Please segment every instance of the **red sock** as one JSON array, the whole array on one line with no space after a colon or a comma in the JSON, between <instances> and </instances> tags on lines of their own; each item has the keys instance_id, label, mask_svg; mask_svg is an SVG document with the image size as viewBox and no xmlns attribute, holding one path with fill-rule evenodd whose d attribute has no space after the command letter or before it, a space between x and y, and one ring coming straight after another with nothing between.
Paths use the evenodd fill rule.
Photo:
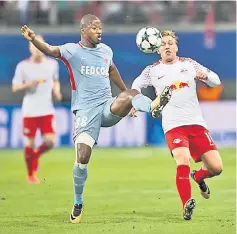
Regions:
<instances>
[{"instance_id":1,"label":"red sock","mask_svg":"<svg viewBox=\"0 0 237 234\"><path fill-rule=\"evenodd\" d=\"M202 180L206 178L209 178L215 176L207 170L205 170L201 168L201 169L195 172L195 176L194 176L197 183L198 183Z\"/></svg>"},{"instance_id":2,"label":"red sock","mask_svg":"<svg viewBox=\"0 0 237 234\"><path fill-rule=\"evenodd\" d=\"M179 165L177 168L176 179L176 183L177 189L179 193L179 195L182 201L183 206L183 208L185 204L191 197L191 185L189 177L190 169L191 168L187 165Z\"/></svg>"},{"instance_id":3,"label":"red sock","mask_svg":"<svg viewBox=\"0 0 237 234\"><path fill-rule=\"evenodd\" d=\"M42 154L46 152L52 148L48 146L44 143L37 149L36 154L38 158L41 154Z\"/></svg>"},{"instance_id":4,"label":"red sock","mask_svg":"<svg viewBox=\"0 0 237 234\"><path fill-rule=\"evenodd\" d=\"M32 163L32 161L34 154L33 148L29 147L25 147L24 153L26 165L27 167L27 171L29 176L32 176L33 172Z\"/></svg>"}]
</instances>

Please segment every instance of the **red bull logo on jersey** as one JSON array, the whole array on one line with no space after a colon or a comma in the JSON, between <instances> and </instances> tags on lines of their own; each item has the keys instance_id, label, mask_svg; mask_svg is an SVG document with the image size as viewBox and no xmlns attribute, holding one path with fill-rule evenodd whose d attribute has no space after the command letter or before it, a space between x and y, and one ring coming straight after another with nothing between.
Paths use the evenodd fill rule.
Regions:
<instances>
[{"instance_id":1,"label":"red bull logo on jersey","mask_svg":"<svg viewBox=\"0 0 237 234\"><path fill-rule=\"evenodd\" d=\"M184 82L176 81L174 83L170 85L170 87L172 91L177 90L178 91L186 87L190 87L188 82Z\"/></svg>"},{"instance_id":2,"label":"red bull logo on jersey","mask_svg":"<svg viewBox=\"0 0 237 234\"><path fill-rule=\"evenodd\" d=\"M46 80L42 78L40 79L38 79L38 83L41 84L47 83L46 82Z\"/></svg>"},{"instance_id":3,"label":"red bull logo on jersey","mask_svg":"<svg viewBox=\"0 0 237 234\"><path fill-rule=\"evenodd\" d=\"M88 66L83 66L85 65L81 66L81 74L92 75L102 75L107 76L109 71L108 68L104 67L100 67Z\"/></svg>"}]
</instances>

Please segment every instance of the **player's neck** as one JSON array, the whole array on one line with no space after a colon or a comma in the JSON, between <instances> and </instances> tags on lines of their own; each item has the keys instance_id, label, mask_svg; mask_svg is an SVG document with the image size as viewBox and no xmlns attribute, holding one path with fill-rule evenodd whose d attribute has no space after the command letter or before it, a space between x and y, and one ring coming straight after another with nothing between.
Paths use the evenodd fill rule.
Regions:
<instances>
[{"instance_id":1,"label":"player's neck","mask_svg":"<svg viewBox=\"0 0 237 234\"><path fill-rule=\"evenodd\" d=\"M32 56L31 55L30 60L35 63L39 63L43 62L44 58L44 56Z\"/></svg>"},{"instance_id":2,"label":"player's neck","mask_svg":"<svg viewBox=\"0 0 237 234\"><path fill-rule=\"evenodd\" d=\"M92 48L96 48L97 45L92 44L92 43L87 40L83 38L82 38L80 42L79 42L83 47Z\"/></svg>"},{"instance_id":3,"label":"player's neck","mask_svg":"<svg viewBox=\"0 0 237 234\"><path fill-rule=\"evenodd\" d=\"M167 65L176 63L178 61L178 57L177 56L172 60L168 60L162 59L162 63L164 64L168 64Z\"/></svg>"}]
</instances>

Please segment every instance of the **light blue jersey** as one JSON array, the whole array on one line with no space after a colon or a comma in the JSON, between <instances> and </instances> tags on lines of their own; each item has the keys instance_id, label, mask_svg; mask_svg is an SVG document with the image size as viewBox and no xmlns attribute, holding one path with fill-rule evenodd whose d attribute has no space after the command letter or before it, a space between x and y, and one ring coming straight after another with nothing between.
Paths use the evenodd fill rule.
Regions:
<instances>
[{"instance_id":1,"label":"light blue jersey","mask_svg":"<svg viewBox=\"0 0 237 234\"><path fill-rule=\"evenodd\" d=\"M113 62L113 53L110 47L102 43L98 44L96 48L88 48L84 47L79 43L68 43L59 47L61 55L61 59L66 65L68 69L70 76L72 91L71 107L72 111L80 110L84 110L90 108L101 105L107 101L112 97L111 89L109 77L109 69Z\"/></svg>"},{"instance_id":2,"label":"light blue jersey","mask_svg":"<svg viewBox=\"0 0 237 234\"><path fill-rule=\"evenodd\" d=\"M111 111L111 105L116 98L112 98L109 76L109 69L112 64L113 53L110 47L102 43L98 44L96 48L88 48L84 47L79 43L69 43L59 47L61 55L61 59L67 66L70 76L72 91L71 109L76 114L74 133L74 141L82 133L86 133L92 137L97 142L101 126L102 127L108 127L112 126L120 121L121 117L114 115Z\"/></svg>"}]
</instances>

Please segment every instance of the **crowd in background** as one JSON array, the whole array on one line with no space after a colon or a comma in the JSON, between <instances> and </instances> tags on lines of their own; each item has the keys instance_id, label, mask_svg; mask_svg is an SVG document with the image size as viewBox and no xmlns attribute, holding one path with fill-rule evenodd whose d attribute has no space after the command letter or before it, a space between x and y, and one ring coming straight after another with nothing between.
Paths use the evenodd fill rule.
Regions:
<instances>
[{"instance_id":1,"label":"crowd in background","mask_svg":"<svg viewBox=\"0 0 237 234\"><path fill-rule=\"evenodd\" d=\"M115 1L79 1L75 0L71 1L55 1L43 0L37 1L21 0L15 1L9 0L7 1L0 1L0 25L3 24L10 26L25 24L38 24L49 25L74 24L78 22L84 14L93 13L102 19L105 24L145 24L149 23L153 24L165 22L166 23L200 23L204 22L206 13L211 4L214 9L216 22L230 23L234 23L236 19L236 1L196 1L192 0L186 1Z\"/></svg>"}]
</instances>

